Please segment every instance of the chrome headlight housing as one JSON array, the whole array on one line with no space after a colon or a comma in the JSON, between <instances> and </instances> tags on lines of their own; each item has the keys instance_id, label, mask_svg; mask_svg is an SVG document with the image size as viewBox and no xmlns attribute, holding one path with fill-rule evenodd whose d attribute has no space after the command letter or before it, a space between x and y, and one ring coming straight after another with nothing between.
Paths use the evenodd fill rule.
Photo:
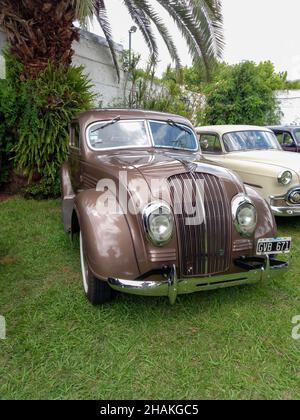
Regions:
<instances>
[{"instance_id":1,"label":"chrome headlight housing","mask_svg":"<svg viewBox=\"0 0 300 420\"><path fill-rule=\"evenodd\" d=\"M146 234L148 239L156 246L163 246L167 244L171 239L173 235L174 227L174 217L171 209L165 202L156 202L148 204L143 211L143 222Z\"/></svg>"},{"instance_id":2,"label":"chrome headlight housing","mask_svg":"<svg viewBox=\"0 0 300 420\"><path fill-rule=\"evenodd\" d=\"M282 172L278 175L278 181L280 184L285 186L290 184L292 182L293 176L292 172L287 170Z\"/></svg>"},{"instance_id":3,"label":"chrome headlight housing","mask_svg":"<svg viewBox=\"0 0 300 420\"><path fill-rule=\"evenodd\" d=\"M293 190L289 193L288 198L289 202L293 204L298 205L300 204L300 188Z\"/></svg>"},{"instance_id":4,"label":"chrome headlight housing","mask_svg":"<svg viewBox=\"0 0 300 420\"><path fill-rule=\"evenodd\" d=\"M250 237L254 232L256 228L257 224L257 211L255 206L249 198L243 195L237 197L233 200L232 207L233 216L234 222L236 229L242 236L246 237Z\"/></svg>"}]
</instances>

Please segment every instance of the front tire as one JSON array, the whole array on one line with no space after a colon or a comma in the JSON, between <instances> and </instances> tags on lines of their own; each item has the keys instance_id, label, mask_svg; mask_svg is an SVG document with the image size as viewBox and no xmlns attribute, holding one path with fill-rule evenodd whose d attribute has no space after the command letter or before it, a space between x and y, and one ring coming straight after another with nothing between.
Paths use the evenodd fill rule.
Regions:
<instances>
[{"instance_id":1,"label":"front tire","mask_svg":"<svg viewBox=\"0 0 300 420\"><path fill-rule=\"evenodd\" d=\"M84 291L89 301L93 305L100 305L110 301L113 296L113 291L106 282L100 280L93 275L90 270L88 264L84 249L84 244L82 235L81 230L79 235L80 241L80 254L82 277Z\"/></svg>"}]
</instances>

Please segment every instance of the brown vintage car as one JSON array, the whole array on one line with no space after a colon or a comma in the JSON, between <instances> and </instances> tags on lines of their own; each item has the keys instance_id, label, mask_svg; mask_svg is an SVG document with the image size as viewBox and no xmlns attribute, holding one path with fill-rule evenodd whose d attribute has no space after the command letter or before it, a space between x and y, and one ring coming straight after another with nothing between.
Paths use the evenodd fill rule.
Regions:
<instances>
[{"instance_id":1,"label":"brown vintage car","mask_svg":"<svg viewBox=\"0 0 300 420\"><path fill-rule=\"evenodd\" d=\"M94 110L83 114L71 125L69 156L61 171L64 228L73 236L79 233L82 274L85 293L92 304L99 304L110 300L114 291L146 296L168 296L171 303L175 302L177 295L256 282L288 269L288 263L275 259L274 255L289 252L290 238L276 238L276 225L268 204L250 187L246 187L234 173L208 162L202 157L194 130L190 122L179 116L169 114L137 110Z\"/></svg>"}]
</instances>

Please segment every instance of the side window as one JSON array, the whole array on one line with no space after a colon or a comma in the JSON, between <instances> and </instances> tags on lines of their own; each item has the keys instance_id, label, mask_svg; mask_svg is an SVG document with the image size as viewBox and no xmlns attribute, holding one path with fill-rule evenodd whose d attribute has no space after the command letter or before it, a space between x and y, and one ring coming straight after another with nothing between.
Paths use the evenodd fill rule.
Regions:
<instances>
[{"instance_id":1,"label":"side window","mask_svg":"<svg viewBox=\"0 0 300 420\"><path fill-rule=\"evenodd\" d=\"M282 132L276 132L275 134L277 138L278 142L279 140L280 145L283 145L284 137L284 133Z\"/></svg>"},{"instance_id":2,"label":"side window","mask_svg":"<svg viewBox=\"0 0 300 420\"><path fill-rule=\"evenodd\" d=\"M222 149L220 140L218 135L214 134L201 134L200 137L200 145L203 152L204 153L220 154L223 152Z\"/></svg>"},{"instance_id":3,"label":"side window","mask_svg":"<svg viewBox=\"0 0 300 420\"><path fill-rule=\"evenodd\" d=\"M290 133L286 132L284 133L283 144L285 146L292 146L294 145L294 141Z\"/></svg>"},{"instance_id":4,"label":"side window","mask_svg":"<svg viewBox=\"0 0 300 420\"><path fill-rule=\"evenodd\" d=\"M78 123L74 123L71 125L70 136L70 145L71 147L79 149L80 147L80 128Z\"/></svg>"},{"instance_id":5,"label":"side window","mask_svg":"<svg viewBox=\"0 0 300 420\"><path fill-rule=\"evenodd\" d=\"M292 146L294 145L294 141L290 133L288 132L276 132L275 134L281 146Z\"/></svg>"}]
</instances>

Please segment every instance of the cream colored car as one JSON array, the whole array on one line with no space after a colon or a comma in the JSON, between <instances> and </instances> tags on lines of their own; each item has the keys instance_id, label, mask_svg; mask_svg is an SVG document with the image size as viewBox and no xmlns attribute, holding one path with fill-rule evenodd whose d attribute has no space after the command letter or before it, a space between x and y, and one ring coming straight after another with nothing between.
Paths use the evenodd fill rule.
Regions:
<instances>
[{"instance_id":1,"label":"cream colored car","mask_svg":"<svg viewBox=\"0 0 300 420\"><path fill-rule=\"evenodd\" d=\"M300 216L300 154L283 151L272 131L266 128L253 126L209 126L196 128L203 154L207 159L236 172L241 177L245 184L252 187L267 200L276 216Z\"/></svg>"}]
</instances>

